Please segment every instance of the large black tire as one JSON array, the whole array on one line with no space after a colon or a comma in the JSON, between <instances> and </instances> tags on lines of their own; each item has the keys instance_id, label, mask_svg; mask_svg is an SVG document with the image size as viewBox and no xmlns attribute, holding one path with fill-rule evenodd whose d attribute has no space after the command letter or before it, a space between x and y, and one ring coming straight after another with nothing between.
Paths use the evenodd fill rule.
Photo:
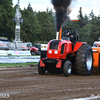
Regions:
<instances>
[{"instance_id":1,"label":"large black tire","mask_svg":"<svg viewBox=\"0 0 100 100\"><path fill-rule=\"evenodd\" d=\"M93 54L91 46L87 44L83 44L85 45L82 45L79 49L76 54L76 64L75 68L76 74L83 75L91 75L93 67Z\"/></svg>"},{"instance_id":2,"label":"large black tire","mask_svg":"<svg viewBox=\"0 0 100 100\"><path fill-rule=\"evenodd\" d=\"M72 69L72 65L70 61L66 61L64 64L63 68L63 72L65 76L69 77L71 74Z\"/></svg>"},{"instance_id":3,"label":"large black tire","mask_svg":"<svg viewBox=\"0 0 100 100\"><path fill-rule=\"evenodd\" d=\"M40 66L40 62L39 60L38 67L38 73L44 75L45 73L45 68L41 67Z\"/></svg>"}]
</instances>

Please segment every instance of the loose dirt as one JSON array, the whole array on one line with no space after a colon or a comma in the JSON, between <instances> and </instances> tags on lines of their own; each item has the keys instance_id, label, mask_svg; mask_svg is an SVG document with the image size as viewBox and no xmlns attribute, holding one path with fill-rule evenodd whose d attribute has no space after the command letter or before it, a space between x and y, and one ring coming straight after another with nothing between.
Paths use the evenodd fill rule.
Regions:
<instances>
[{"instance_id":1,"label":"loose dirt","mask_svg":"<svg viewBox=\"0 0 100 100\"><path fill-rule=\"evenodd\" d=\"M100 74L88 76L84 76L72 75L70 77L66 77L62 74L48 74L48 73L44 75L39 75L37 70L37 66L33 66L35 67L23 67L5 68L0 68L0 96L0 100L65 100L77 98L89 97L93 94L96 95L100 94ZM4 97L7 97L8 98L3 98L1 96L7 95ZM10 97L8 97L7 96L8 95Z\"/></svg>"}]
</instances>

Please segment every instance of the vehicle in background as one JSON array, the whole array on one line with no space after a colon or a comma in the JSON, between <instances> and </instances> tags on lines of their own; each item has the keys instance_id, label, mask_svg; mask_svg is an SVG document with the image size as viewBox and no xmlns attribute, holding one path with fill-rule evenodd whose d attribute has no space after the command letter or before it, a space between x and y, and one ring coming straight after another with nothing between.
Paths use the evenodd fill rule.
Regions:
<instances>
[{"instance_id":1,"label":"vehicle in background","mask_svg":"<svg viewBox=\"0 0 100 100\"><path fill-rule=\"evenodd\" d=\"M37 43L32 47L31 46L31 50L30 48L31 55L40 55L41 49L41 44Z\"/></svg>"},{"instance_id":2,"label":"vehicle in background","mask_svg":"<svg viewBox=\"0 0 100 100\"><path fill-rule=\"evenodd\" d=\"M100 41L96 41L93 43L93 47L100 47Z\"/></svg>"},{"instance_id":3,"label":"vehicle in background","mask_svg":"<svg viewBox=\"0 0 100 100\"><path fill-rule=\"evenodd\" d=\"M14 42L9 42L9 40L8 39L4 37L0 37L0 50L16 50L15 47L16 49L16 43ZM32 46L32 43L30 42L22 42L22 41L18 43L19 49L18 50L24 50L22 51L30 50Z\"/></svg>"},{"instance_id":4,"label":"vehicle in background","mask_svg":"<svg viewBox=\"0 0 100 100\"><path fill-rule=\"evenodd\" d=\"M21 46L21 48L23 51L30 50L31 50L32 44L33 43L28 42L23 44L25 45L23 46Z\"/></svg>"},{"instance_id":5,"label":"vehicle in background","mask_svg":"<svg viewBox=\"0 0 100 100\"><path fill-rule=\"evenodd\" d=\"M0 37L0 50L8 50L9 48L9 40L8 42L7 38L3 37Z\"/></svg>"}]
</instances>

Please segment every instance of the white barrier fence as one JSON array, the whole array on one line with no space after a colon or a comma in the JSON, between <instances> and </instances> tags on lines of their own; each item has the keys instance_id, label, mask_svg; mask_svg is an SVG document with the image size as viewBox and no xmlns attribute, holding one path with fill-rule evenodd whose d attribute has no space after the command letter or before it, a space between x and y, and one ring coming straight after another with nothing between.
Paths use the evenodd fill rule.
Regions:
<instances>
[{"instance_id":1,"label":"white barrier fence","mask_svg":"<svg viewBox=\"0 0 100 100\"><path fill-rule=\"evenodd\" d=\"M6 51L4 50L0 50L0 55L31 55L30 51L16 51L10 50Z\"/></svg>"}]
</instances>

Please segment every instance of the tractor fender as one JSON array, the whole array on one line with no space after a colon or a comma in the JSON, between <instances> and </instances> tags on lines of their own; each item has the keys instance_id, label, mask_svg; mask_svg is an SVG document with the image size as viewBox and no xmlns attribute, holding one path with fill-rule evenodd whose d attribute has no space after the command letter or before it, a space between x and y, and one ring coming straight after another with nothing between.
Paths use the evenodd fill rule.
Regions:
<instances>
[{"instance_id":1,"label":"tractor fender","mask_svg":"<svg viewBox=\"0 0 100 100\"><path fill-rule=\"evenodd\" d=\"M41 60L40 58L40 62L39 66L44 67L45 67L45 64L41 61L45 59L43 58L42 58Z\"/></svg>"},{"instance_id":2,"label":"tractor fender","mask_svg":"<svg viewBox=\"0 0 100 100\"><path fill-rule=\"evenodd\" d=\"M75 45L73 52L75 52L84 44L88 44L85 42L77 42Z\"/></svg>"}]
</instances>

